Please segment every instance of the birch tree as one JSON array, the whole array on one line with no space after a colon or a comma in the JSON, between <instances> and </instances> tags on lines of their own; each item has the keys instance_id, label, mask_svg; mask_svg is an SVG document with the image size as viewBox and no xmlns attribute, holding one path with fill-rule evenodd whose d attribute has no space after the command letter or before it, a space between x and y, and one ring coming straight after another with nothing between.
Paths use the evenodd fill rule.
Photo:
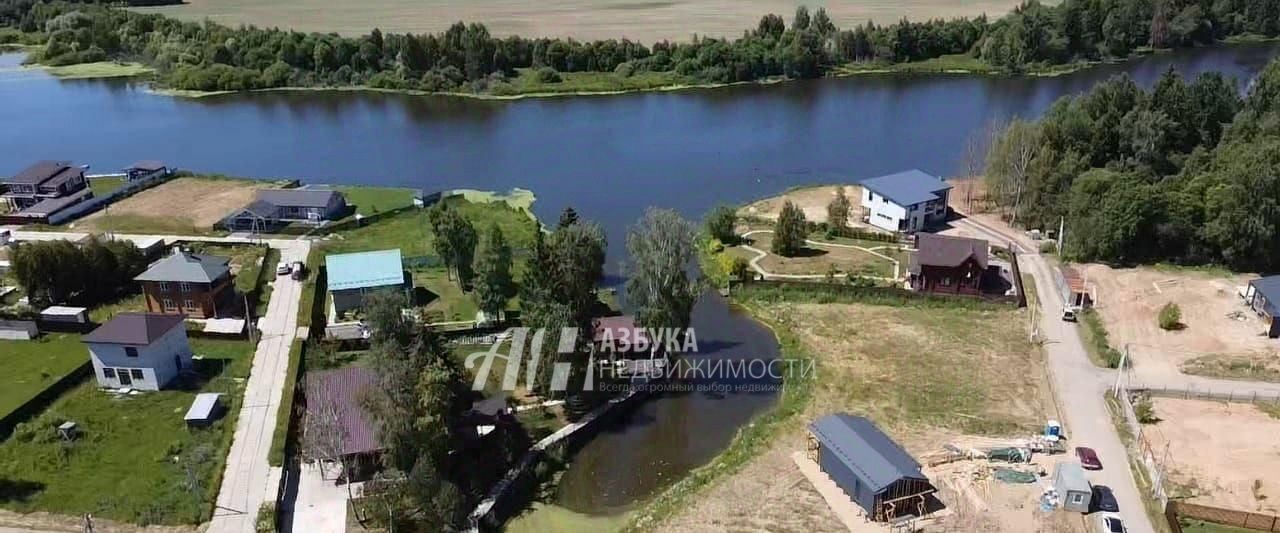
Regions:
<instances>
[{"instance_id":1,"label":"birch tree","mask_svg":"<svg viewBox=\"0 0 1280 533\"><path fill-rule=\"evenodd\" d=\"M639 325L646 327L688 328L692 309L700 292L700 284L692 277L690 266L695 260L695 226L683 218L673 210L650 208L627 235L627 246L632 262L630 276L626 285L628 299L636 306Z\"/></svg>"}]
</instances>

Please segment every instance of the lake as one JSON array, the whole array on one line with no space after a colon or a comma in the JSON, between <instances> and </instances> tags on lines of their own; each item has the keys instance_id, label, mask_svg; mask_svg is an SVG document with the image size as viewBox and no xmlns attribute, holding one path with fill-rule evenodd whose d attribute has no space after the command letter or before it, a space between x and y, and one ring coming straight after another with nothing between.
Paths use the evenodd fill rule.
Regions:
<instances>
[{"instance_id":1,"label":"lake","mask_svg":"<svg viewBox=\"0 0 1280 533\"><path fill-rule=\"evenodd\" d=\"M1188 75L1217 70L1237 78L1243 87L1280 49L1275 42L1165 53L1052 78L870 75L851 78L657 93L501 101L351 92L276 92L179 99L149 94L144 85L124 80L57 81L40 72L16 71L17 56L0 54L0 174L12 174L37 159L71 159L107 173L139 159L159 159L185 169L264 178L294 177L308 182L411 186L430 191L460 187L501 190L522 186L538 194L534 212L547 221L568 205L606 228L610 241L609 271L614 284L623 270L625 230L649 206L669 207L695 218L717 203L737 204L805 184L847 182L913 168L944 176L958 172L965 138L991 120L1038 116L1058 97L1081 92L1110 76L1125 72L1147 87L1171 66ZM653 399L582 449L558 487L559 505L585 513L616 513L627 509L718 454L741 425L773 403L773 395L687 393ZM776 358L777 346L766 328L734 312L719 297L709 297L694 312L701 358Z\"/></svg>"}]
</instances>

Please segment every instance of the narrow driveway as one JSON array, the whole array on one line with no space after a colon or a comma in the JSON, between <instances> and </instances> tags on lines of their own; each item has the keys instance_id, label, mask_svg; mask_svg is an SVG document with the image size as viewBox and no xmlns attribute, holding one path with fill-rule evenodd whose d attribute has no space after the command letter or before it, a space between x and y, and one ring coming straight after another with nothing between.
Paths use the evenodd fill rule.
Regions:
<instances>
[{"instance_id":1,"label":"narrow driveway","mask_svg":"<svg viewBox=\"0 0 1280 533\"><path fill-rule=\"evenodd\" d=\"M258 327L262 335L257 347L216 503L213 519L207 532L212 533L254 533L257 512L262 503L275 500L280 480L280 469L270 467L268 460L279 407L285 386L289 352L297 333L297 316L303 284L286 276L277 277L266 314L258 320ZM304 261L310 249L309 241L296 240L292 241L271 241L273 247L279 247L282 262Z\"/></svg>"},{"instance_id":2,"label":"narrow driveway","mask_svg":"<svg viewBox=\"0 0 1280 533\"><path fill-rule=\"evenodd\" d=\"M1114 492L1130 533L1155 533L1143 504L1144 495L1140 494L1128 464L1128 452L1116 433L1103 396L1108 386L1114 379L1114 374L1096 366L1090 361L1074 324L1061 321L1061 300L1051 267L1024 238L966 219L955 222L956 228L977 237L984 237L998 243L1011 243L1022 252L1019 256L1021 269L1034 279L1039 306L1041 336L1054 390L1064 413L1068 441L1073 446L1086 446L1095 449L1104 464L1105 469L1087 473L1091 483L1109 486Z\"/></svg>"}]
</instances>

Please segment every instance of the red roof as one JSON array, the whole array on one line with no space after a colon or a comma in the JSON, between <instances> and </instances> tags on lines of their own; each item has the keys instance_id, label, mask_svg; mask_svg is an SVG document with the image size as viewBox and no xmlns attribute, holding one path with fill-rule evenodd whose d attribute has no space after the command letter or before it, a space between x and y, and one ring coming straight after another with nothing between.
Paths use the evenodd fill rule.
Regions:
<instances>
[{"instance_id":1,"label":"red roof","mask_svg":"<svg viewBox=\"0 0 1280 533\"><path fill-rule=\"evenodd\" d=\"M634 317L627 315L620 316L602 317L593 320L594 329L592 338L596 342L602 342L607 336L615 342L625 340L633 342L642 338L647 338L646 332L636 325Z\"/></svg>"},{"instance_id":2,"label":"red roof","mask_svg":"<svg viewBox=\"0 0 1280 533\"><path fill-rule=\"evenodd\" d=\"M1065 281L1067 286L1072 292L1079 293L1086 292L1086 288L1082 277L1077 270L1071 267L1064 266L1060 268L1062 276Z\"/></svg>"},{"instance_id":3,"label":"red roof","mask_svg":"<svg viewBox=\"0 0 1280 533\"><path fill-rule=\"evenodd\" d=\"M344 432L342 455L360 454L384 449L377 441L373 424L360 404L362 395L364 391L376 386L376 377L370 369L359 367L349 367L333 370L307 372L306 393L308 414L327 412L331 409L336 413L339 425L343 428Z\"/></svg>"}]
</instances>

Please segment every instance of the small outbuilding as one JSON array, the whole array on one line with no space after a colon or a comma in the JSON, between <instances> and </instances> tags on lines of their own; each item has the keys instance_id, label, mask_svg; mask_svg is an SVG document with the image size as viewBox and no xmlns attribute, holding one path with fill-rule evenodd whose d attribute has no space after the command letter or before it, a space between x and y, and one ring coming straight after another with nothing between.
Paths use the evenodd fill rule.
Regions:
<instances>
[{"instance_id":1,"label":"small outbuilding","mask_svg":"<svg viewBox=\"0 0 1280 533\"><path fill-rule=\"evenodd\" d=\"M1280 320L1276 320L1280 313L1277 309L1277 303L1280 303L1280 275L1269 276L1249 281L1244 297L1246 303L1257 315L1266 321L1266 331L1269 337L1275 337L1280 336Z\"/></svg>"},{"instance_id":2,"label":"small outbuilding","mask_svg":"<svg viewBox=\"0 0 1280 533\"><path fill-rule=\"evenodd\" d=\"M1063 510L1085 513L1089 512L1092 494L1092 488L1085 476L1084 470L1080 464L1075 462L1061 462L1056 465L1054 472L1054 487L1061 499Z\"/></svg>"},{"instance_id":3,"label":"small outbuilding","mask_svg":"<svg viewBox=\"0 0 1280 533\"><path fill-rule=\"evenodd\" d=\"M123 169L127 177L128 181L134 181L152 178L152 177L168 175L173 171L162 162L153 160L138 161Z\"/></svg>"},{"instance_id":4,"label":"small outbuilding","mask_svg":"<svg viewBox=\"0 0 1280 533\"><path fill-rule=\"evenodd\" d=\"M919 463L867 418L843 413L826 415L809 425L808 456L874 521L890 521L904 515L923 516L929 512L929 500L935 489L922 471Z\"/></svg>"},{"instance_id":5,"label":"small outbuilding","mask_svg":"<svg viewBox=\"0 0 1280 533\"><path fill-rule=\"evenodd\" d=\"M184 419L188 427L207 427L223 415L225 410L220 400L221 393L201 393L196 395L195 399L184 417Z\"/></svg>"},{"instance_id":6,"label":"small outbuilding","mask_svg":"<svg viewBox=\"0 0 1280 533\"><path fill-rule=\"evenodd\" d=\"M39 329L36 322L32 321L14 320L0 320L0 340L30 340L36 338L39 334Z\"/></svg>"},{"instance_id":7,"label":"small outbuilding","mask_svg":"<svg viewBox=\"0 0 1280 533\"><path fill-rule=\"evenodd\" d=\"M88 324L89 320L88 309L83 307L55 306L51 306L44 309L40 312L40 319L47 322L53 322L77 324Z\"/></svg>"}]
</instances>

